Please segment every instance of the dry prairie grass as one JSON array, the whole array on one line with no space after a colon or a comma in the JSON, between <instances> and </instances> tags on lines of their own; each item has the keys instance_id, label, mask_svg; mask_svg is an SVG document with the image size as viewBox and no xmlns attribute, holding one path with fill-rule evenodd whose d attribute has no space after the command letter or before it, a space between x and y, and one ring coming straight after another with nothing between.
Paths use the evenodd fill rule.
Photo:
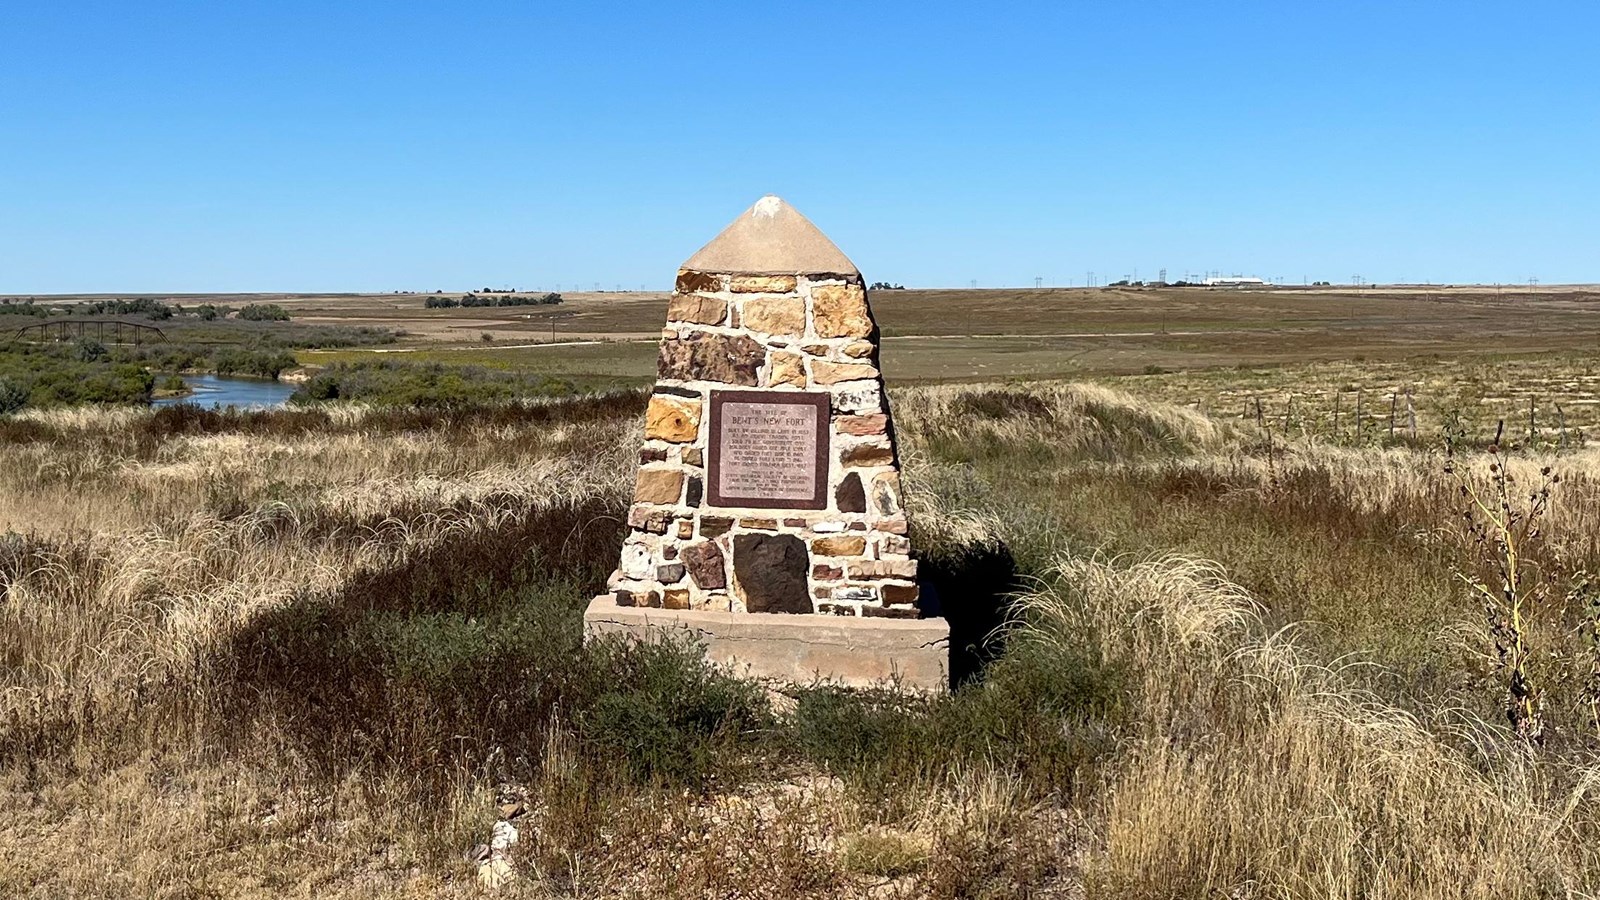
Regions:
<instances>
[{"instance_id":1,"label":"dry prairie grass","mask_svg":"<svg viewBox=\"0 0 1600 900\"><path fill-rule=\"evenodd\" d=\"M1425 450L1336 448L1309 441L1265 450L1250 431L1102 387L917 387L894 395L917 543L930 570L959 575L944 602L957 614L982 603L1014 626L984 659L988 675L944 699L800 690L793 712L775 713L761 690L708 670L686 649L581 645L575 616L613 563L638 438L639 394L432 414L343 408L238 415L73 411L0 419L0 535L0 894L20 896L472 896L478 891L461 851L486 838L502 781L523 785L519 877L505 896L998 897L1458 897L1590 897L1600 873L1596 745L1562 720L1565 738L1539 750L1518 746L1492 718L1494 685L1472 658L1476 611L1451 599L1448 490ZM1561 466L1566 494L1549 523L1555 548L1575 561L1595 558L1596 475L1587 453L1517 459L1516 467ZM1349 648L1312 628L1280 630L1307 613L1368 625L1338 628L1350 641L1404 631L1377 659L1398 678L1335 657ZM1032 591L1015 607L996 595L1000 566ZM1165 554L1172 549L1224 559L1228 567ZM1094 553L1141 550L1133 564Z\"/></svg>"}]
</instances>

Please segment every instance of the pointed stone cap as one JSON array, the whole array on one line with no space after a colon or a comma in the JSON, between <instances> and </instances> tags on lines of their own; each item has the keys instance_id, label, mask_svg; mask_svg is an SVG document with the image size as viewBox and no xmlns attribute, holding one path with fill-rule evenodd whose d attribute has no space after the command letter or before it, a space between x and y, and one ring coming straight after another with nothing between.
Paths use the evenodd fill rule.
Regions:
<instances>
[{"instance_id":1,"label":"pointed stone cap","mask_svg":"<svg viewBox=\"0 0 1600 900\"><path fill-rule=\"evenodd\" d=\"M762 198L683 264L682 269L710 273L764 275L832 274L860 276L857 268L843 252L802 214L776 196L769 195Z\"/></svg>"}]
</instances>

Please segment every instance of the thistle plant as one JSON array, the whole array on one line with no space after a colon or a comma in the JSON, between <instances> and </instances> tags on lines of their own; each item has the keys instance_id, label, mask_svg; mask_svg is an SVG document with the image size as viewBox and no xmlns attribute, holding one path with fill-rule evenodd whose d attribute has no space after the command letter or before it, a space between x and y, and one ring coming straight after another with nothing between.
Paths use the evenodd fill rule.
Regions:
<instances>
[{"instance_id":1,"label":"thistle plant","mask_svg":"<svg viewBox=\"0 0 1600 900\"><path fill-rule=\"evenodd\" d=\"M1545 731L1542 694L1529 668L1533 653L1530 643L1531 619L1551 603L1551 578L1533 555L1542 540L1541 523L1549 509L1552 492L1561 479L1548 466L1540 469L1538 482L1525 488L1510 470L1501 442L1503 424L1488 452L1488 485L1481 484L1455 456L1453 443L1447 444L1446 472L1456 479L1461 505L1461 526L1472 557L1470 566L1456 574L1483 604L1488 635L1506 691L1504 702L1507 719L1519 737L1532 744L1542 743Z\"/></svg>"}]
</instances>

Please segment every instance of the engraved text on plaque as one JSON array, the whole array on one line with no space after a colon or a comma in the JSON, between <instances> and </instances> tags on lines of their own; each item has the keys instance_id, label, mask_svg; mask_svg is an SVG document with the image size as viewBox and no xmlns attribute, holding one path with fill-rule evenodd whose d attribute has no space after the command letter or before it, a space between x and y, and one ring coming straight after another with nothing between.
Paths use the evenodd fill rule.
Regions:
<instances>
[{"instance_id":1,"label":"engraved text on plaque","mask_svg":"<svg viewBox=\"0 0 1600 900\"><path fill-rule=\"evenodd\" d=\"M709 435L709 501L711 506L798 509L821 509L826 508L829 396L824 393L782 391L711 391L711 431Z\"/></svg>"}]
</instances>

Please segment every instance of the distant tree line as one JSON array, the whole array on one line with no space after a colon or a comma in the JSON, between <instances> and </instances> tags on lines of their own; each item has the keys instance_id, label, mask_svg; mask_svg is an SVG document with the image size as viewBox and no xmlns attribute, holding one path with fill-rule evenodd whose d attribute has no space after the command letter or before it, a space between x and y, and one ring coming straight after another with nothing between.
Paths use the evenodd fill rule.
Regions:
<instances>
[{"instance_id":1,"label":"distant tree line","mask_svg":"<svg viewBox=\"0 0 1600 900\"><path fill-rule=\"evenodd\" d=\"M465 307L509 307L559 304L563 302L562 295L555 293L546 293L542 295L533 295L497 294L489 295L473 292L458 297L440 296L431 296L425 299L425 308L434 309Z\"/></svg>"},{"instance_id":2,"label":"distant tree line","mask_svg":"<svg viewBox=\"0 0 1600 900\"><path fill-rule=\"evenodd\" d=\"M873 282L869 287L870 290L904 290L904 284L892 283L885 281Z\"/></svg>"},{"instance_id":3,"label":"distant tree line","mask_svg":"<svg viewBox=\"0 0 1600 900\"><path fill-rule=\"evenodd\" d=\"M38 305L30 298L25 300L18 300L10 299L0 300L0 315L24 315L44 317L50 315L49 307Z\"/></svg>"},{"instance_id":4,"label":"distant tree line","mask_svg":"<svg viewBox=\"0 0 1600 900\"><path fill-rule=\"evenodd\" d=\"M137 298L135 299L108 299L79 305L77 312L86 315L143 315L154 320L167 320L182 309L151 298Z\"/></svg>"}]
</instances>

